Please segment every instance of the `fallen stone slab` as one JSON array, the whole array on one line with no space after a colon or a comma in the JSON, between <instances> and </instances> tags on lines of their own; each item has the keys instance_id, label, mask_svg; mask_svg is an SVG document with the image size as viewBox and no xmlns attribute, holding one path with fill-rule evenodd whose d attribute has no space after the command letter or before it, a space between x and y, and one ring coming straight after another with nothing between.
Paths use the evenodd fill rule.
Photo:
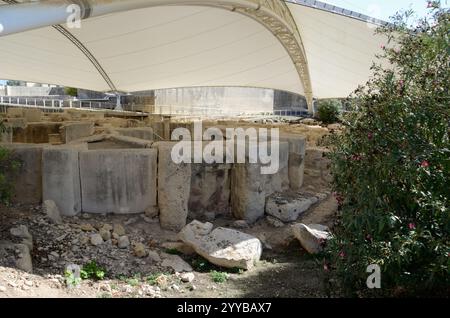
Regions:
<instances>
[{"instance_id":1,"label":"fallen stone slab","mask_svg":"<svg viewBox=\"0 0 450 318\"><path fill-rule=\"evenodd\" d=\"M25 244L15 244L15 248L19 251L19 256L16 261L16 266L17 268L26 272L31 273L33 272L32 258L30 252L30 247Z\"/></svg>"},{"instance_id":2,"label":"fallen stone slab","mask_svg":"<svg viewBox=\"0 0 450 318\"><path fill-rule=\"evenodd\" d=\"M317 202L317 197L308 197L288 198L275 194L268 198L265 209L267 214L276 218L284 222L292 222L297 220L300 215L308 210L313 204Z\"/></svg>"},{"instance_id":3,"label":"fallen stone slab","mask_svg":"<svg viewBox=\"0 0 450 318\"><path fill-rule=\"evenodd\" d=\"M15 237L18 238L22 239L22 244L27 245L31 251L33 248L33 240L32 236L29 231L27 226L23 225L19 225L18 227L12 228L10 230L10 234Z\"/></svg>"},{"instance_id":4,"label":"fallen stone slab","mask_svg":"<svg viewBox=\"0 0 450 318\"><path fill-rule=\"evenodd\" d=\"M193 270L191 266L183 260L180 256L176 255L173 255L162 253L163 261L161 264L162 267L167 267L171 268L177 273L188 272L192 272Z\"/></svg>"},{"instance_id":5,"label":"fallen stone slab","mask_svg":"<svg viewBox=\"0 0 450 318\"><path fill-rule=\"evenodd\" d=\"M26 244L18 244L7 241L0 241L0 254L3 255L7 254L12 255L13 252L13 256L11 265L21 270L32 274L33 270L32 260L30 252L30 247Z\"/></svg>"},{"instance_id":6,"label":"fallen stone slab","mask_svg":"<svg viewBox=\"0 0 450 318\"><path fill-rule=\"evenodd\" d=\"M150 127L144 127L140 128L116 128L113 130L123 136L131 137L145 140L152 141L154 140L154 133L152 128Z\"/></svg>"},{"instance_id":7,"label":"fallen stone slab","mask_svg":"<svg viewBox=\"0 0 450 318\"><path fill-rule=\"evenodd\" d=\"M292 226L293 233L295 237L299 240L302 246L308 253L312 254L316 254L321 252L327 240L331 239L331 234L328 227L318 224L313 224L307 225L299 223Z\"/></svg>"},{"instance_id":8,"label":"fallen stone slab","mask_svg":"<svg viewBox=\"0 0 450 318\"><path fill-rule=\"evenodd\" d=\"M193 221L184 228L179 234L179 239L191 247L200 255L212 263L216 265L228 268L241 268L247 270L252 269L261 256L262 250L262 245L259 239L247 234L231 229L220 227L212 230L212 223L202 223L197 221Z\"/></svg>"},{"instance_id":9,"label":"fallen stone slab","mask_svg":"<svg viewBox=\"0 0 450 318\"><path fill-rule=\"evenodd\" d=\"M49 219L54 223L57 224L62 224L62 220L59 209L58 208L53 200L45 200L43 204L44 211Z\"/></svg>"}]
</instances>

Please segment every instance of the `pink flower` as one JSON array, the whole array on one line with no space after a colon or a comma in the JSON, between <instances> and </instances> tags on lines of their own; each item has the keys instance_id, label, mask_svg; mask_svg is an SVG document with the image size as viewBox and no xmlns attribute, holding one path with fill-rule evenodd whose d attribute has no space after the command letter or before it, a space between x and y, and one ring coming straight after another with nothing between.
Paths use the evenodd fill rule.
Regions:
<instances>
[{"instance_id":1,"label":"pink flower","mask_svg":"<svg viewBox=\"0 0 450 318\"><path fill-rule=\"evenodd\" d=\"M328 272L329 270L329 268L327 264L323 264L325 265L323 267L324 271Z\"/></svg>"},{"instance_id":2,"label":"pink flower","mask_svg":"<svg viewBox=\"0 0 450 318\"><path fill-rule=\"evenodd\" d=\"M372 241L372 237L369 233L368 235L367 233L366 240L371 241Z\"/></svg>"},{"instance_id":3,"label":"pink flower","mask_svg":"<svg viewBox=\"0 0 450 318\"><path fill-rule=\"evenodd\" d=\"M421 162L421 167L424 168L428 168L429 166L429 162L425 160Z\"/></svg>"},{"instance_id":4,"label":"pink flower","mask_svg":"<svg viewBox=\"0 0 450 318\"><path fill-rule=\"evenodd\" d=\"M346 255L344 251L341 251L339 255L339 256L341 259L345 258Z\"/></svg>"},{"instance_id":5,"label":"pink flower","mask_svg":"<svg viewBox=\"0 0 450 318\"><path fill-rule=\"evenodd\" d=\"M429 8L433 7L433 5L432 1L428 1L427 8Z\"/></svg>"},{"instance_id":6,"label":"pink flower","mask_svg":"<svg viewBox=\"0 0 450 318\"><path fill-rule=\"evenodd\" d=\"M372 133L368 133L368 139L371 140L373 139L373 134Z\"/></svg>"},{"instance_id":7,"label":"pink flower","mask_svg":"<svg viewBox=\"0 0 450 318\"><path fill-rule=\"evenodd\" d=\"M382 47L380 48L384 50L385 49L385 45L383 43L380 47Z\"/></svg>"},{"instance_id":8,"label":"pink flower","mask_svg":"<svg viewBox=\"0 0 450 318\"><path fill-rule=\"evenodd\" d=\"M409 227L410 230L414 230L416 227L417 226L413 223L409 223L408 227Z\"/></svg>"}]
</instances>

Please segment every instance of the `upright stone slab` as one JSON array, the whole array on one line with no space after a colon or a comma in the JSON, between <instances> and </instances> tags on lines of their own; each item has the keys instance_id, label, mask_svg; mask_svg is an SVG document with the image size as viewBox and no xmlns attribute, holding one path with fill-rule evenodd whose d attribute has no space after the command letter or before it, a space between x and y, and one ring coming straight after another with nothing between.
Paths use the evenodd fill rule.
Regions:
<instances>
[{"instance_id":1,"label":"upright stone slab","mask_svg":"<svg viewBox=\"0 0 450 318\"><path fill-rule=\"evenodd\" d=\"M124 214L141 213L150 208L156 206L156 183L157 151L153 149L118 149L116 150L93 150L80 152L80 169L82 196L82 211L90 213L109 213Z\"/></svg>"},{"instance_id":2,"label":"upright stone slab","mask_svg":"<svg viewBox=\"0 0 450 318\"><path fill-rule=\"evenodd\" d=\"M231 181L230 172L231 168L231 164L192 164L192 171L191 188L189 202L189 212L192 217L196 219L206 218L207 219L221 215L228 215L230 211L229 203L230 199Z\"/></svg>"},{"instance_id":3,"label":"upright stone slab","mask_svg":"<svg viewBox=\"0 0 450 318\"><path fill-rule=\"evenodd\" d=\"M247 146L246 151L246 163L238 163L233 165L231 177L231 204L233 215L238 219L245 220L249 223L254 223L260 218L264 216L264 212L266 197L276 192L281 192L289 188L288 166L289 154L289 146L287 142L279 142L279 156L271 159L279 161L278 162L278 168L273 174L263 174L262 170L264 166L258 158L258 163L251 163L249 158L250 150L255 147L258 152L261 151L260 145ZM269 155L272 151L269 142L268 147ZM277 164L272 163L275 168Z\"/></svg>"},{"instance_id":4,"label":"upright stone slab","mask_svg":"<svg viewBox=\"0 0 450 318\"><path fill-rule=\"evenodd\" d=\"M194 163L191 165L192 169L191 188L189 202L189 215L195 219L202 219L211 220L220 215L230 215L230 209L231 173L232 164L227 164L226 161L228 148L224 146L223 141L202 141L203 151L209 153L214 152L219 149L223 149L221 157L217 156L217 162L209 163L209 159L205 160L201 163Z\"/></svg>"},{"instance_id":5,"label":"upright stone slab","mask_svg":"<svg viewBox=\"0 0 450 318\"><path fill-rule=\"evenodd\" d=\"M81 212L81 199L79 157L79 150L87 150L87 144L69 147L50 147L43 149L43 156L42 168L43 178L43 201L50 200L55 202L61 214L68 216L74 216Z\"/></svg>"},{"instance_id":6,"label":"upright stone slab","mask_svg":"<svg viewBox=\"0 0 450 318\"><path fill-rule=\"evenodd\" d=\"M186 225L191 185L191 165L183 163L179 164L174 163L171 156L171 151L176 142L157 142L152 146L158 149L158 202L160 213L160 220L162 228L179 231Z\"/></svg>"},{"instance_id":7,"label":"upright stone slab","mask_svg":"<svg viewBox=\"0 0 450 318\"><path fill-rule=\"evenodd\" d=\"M305 174L309 177L320 179L322 181L327 182L331 182L330 165L330 160L325 156L328 154L329 150L325 148L317 147L309 147L306 149L305 162Z\"/></svg>"},{"instance_id":8,"label":"upright stone slab","mask_svg":"<svg viewBox=\"0 0 450 318\"><path fill-rule=\"evenodd\" d=\"M260 164L235 164L232 169L231 178L231 204L232 212L235 218L246 221L249 223L254 223L260 218L264 216L265 198L266 198L265 185L266 177L260 173Z\"/></svg>"},{"instance_id":9,"label":"upright stone slab","mask_svg":"<svg viewBox=\"0 0 450 318\"><path fill-rule=\"evenodd\" d=\"M265 179L265 191L266 197L271 195L276 192L282 192L288 190L290 185L289 176L289 146L288 142L280 141L279 144L278 170L276 173L264 175Z\"/></svg>"},{"instance_id":10,"label":"upright stone slab","mask_svg":"<svg viewBox=\"0 0 450 318\"><path fill-rule=\"evenodd\" d=\"M19 162L19 169L11 175L8 171L9 177L13 180L12 201L16 203L33 204L40 204L42 201L42 152L43 146L28 144L4 144L1 146L13 151L13 158Z\"/></svg>"},{"instance_id":11,"label":"upright stone slab","mask_svg":"<svg viewBox=\"0 0 450 318\"><path fill-rule=\"evenodd\" d=\"M279 138L283 141L287 141L289 144L289 168L288 168L290 188L295 191L299 191L303 184L305 163L306 145L306 137L300 135L283 133Z\"/></svg>"},{"instance_id":12,"label":"upright stone slab","mask_svg":"<svg viewBox=\"0 0 450 318\"><path fill-rule=\"evenodd\" d=\"M94 123L90 122L81 122L77 123L72 123L66 124L61 127L61 134L63 142L68 143L81 138L91 136L94 132Z\"/></svg>"}]
</instances>

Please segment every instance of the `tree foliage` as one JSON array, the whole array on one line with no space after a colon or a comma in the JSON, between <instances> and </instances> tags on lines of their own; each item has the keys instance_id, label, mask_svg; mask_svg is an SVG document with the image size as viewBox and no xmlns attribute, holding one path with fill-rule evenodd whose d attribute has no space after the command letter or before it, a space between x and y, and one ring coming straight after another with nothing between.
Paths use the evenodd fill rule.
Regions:
<instances>
[{"instance_id":1,"label":"tree foliage","mask_svg":"<svg viewBox=\"0 0 450 318\"><path fill-rule=\"evenodd\" d=\"M450 280L449 266L450 262L450 150L449 135L450 109L448 92L450 79L449 12L439 8L439 2L433 2L428 5L433 11L433 16L421 20L415 29L408 28L409 13L397 15L393 24L381 27L378 32L385 35L388 41L382 45L383 53L380 57L380 63L373 66L374 76L364 87L360 87L349 100L350 112L343 116L344 133L333 137L332 164L333 184L340 208L340 223L334 238L327 247L327 264L340 279L341 284L349 291L366 291L367 265L378 264L382 271L382 293L392 295L409 294L430 296L449 292ZM381 61L388 61L392 67L383 67Z\"/></svg>"}]
</instances>

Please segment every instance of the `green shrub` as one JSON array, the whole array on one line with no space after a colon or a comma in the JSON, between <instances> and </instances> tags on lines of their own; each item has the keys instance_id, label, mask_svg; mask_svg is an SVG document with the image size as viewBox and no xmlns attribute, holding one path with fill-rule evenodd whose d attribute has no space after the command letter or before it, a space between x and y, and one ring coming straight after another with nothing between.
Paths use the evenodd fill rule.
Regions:
<instances>
[{"instance_id":1,"label":"green shrub","mask_svg":"<svg viewBox=\"0 0 450 318\"><path fill-rule=\"evenodd\" d=\"M327 267L340 278L341 286L352 292L369 292L366 285L368 264L380 265L382 289L376 292L391 295L442 295L449 292L450 241L450 153L449 130L450 116L449 93L449 13L434 7L434 21L422 20L414 33L406 27L409 14L397 15L393 25L382 27L379 31L398 44L393 48L387 43L380 58L388 60L395 68L386 69L378 65L373 65L374 75L365 87L360 87L351 100L351 111L343 117L344 132L333 137L333 149L330 156L332 161L333 184L340 208L340 224L336 230L335 236L327 246Z\"/></svg>"},{"instance_id":2,"label":"green shrub","mask_svg":"<svg viewBox=\"0 0 450 318\"><path fill-rule=\"evenodd\" d=\"M228 274L224 272L212 271L210 273L211 279L212 277L213 282L218 283L222 283L226 282L228 278Z\"/></svg>"},{"instance_id":3,"label":"green shrub","mask_svg":"<svg viewBox=\"0 0 450 318\"><path fill-rule=\"evenodd\" d=\"M101 268L95 261L92 261L83 266L83 267L80 272L80 275L81 279L89 279L100 280L104 279L106 273L105 269Z\"/></svg>"},{"instance_id":4,"label":"green shrub","mask_svg":"<svg viewBox=\"0 0 450 318\"><path fill-rule=\"evenodd\" d=\"M75 97L78 96L78 89L76 88L70 87L66 87L65 90L65 94L71 96Z\"/></svg>"},{"instance_id":5,"label":"green shrub","mask_svg":"<svg viewBox=\"0 0 450 318\"><path fill-rule=\"evenodd\" d=\"M324 123L325 124L330 124L338 122L339 111L341 104L342 103L338 100L324 100L318 102L317 117L317 119Z\"/></svg>"}]
</instances>

